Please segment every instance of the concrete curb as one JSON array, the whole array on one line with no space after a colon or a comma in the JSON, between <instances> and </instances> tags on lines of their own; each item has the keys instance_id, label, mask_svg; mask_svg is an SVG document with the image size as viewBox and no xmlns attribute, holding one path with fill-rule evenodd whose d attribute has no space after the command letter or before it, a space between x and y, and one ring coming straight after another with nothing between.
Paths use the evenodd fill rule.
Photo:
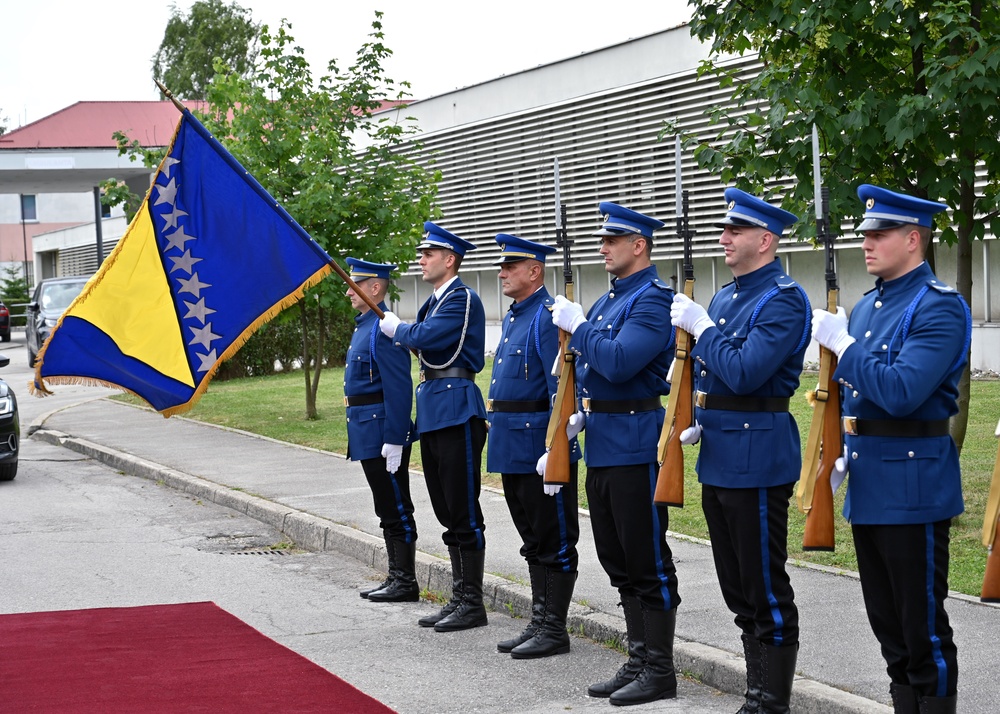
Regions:
<instances>
[{"instance_id":1,"label":"concrete curb","mask_svg":"<svg viewBox=\"0 0 1000 714\"><path fill-rule=\"evenodd\" d=\"M77 452L124 473L153 481L205 501L229 508L273 527L304 549L321 552L334 551L355 559L383 572L387 571L387 558L383 541L366 533L263 498L45 427L43 418L32 424L32 438ZM742 695L745 688L745 670L743 658L701 643L677 640L673 649L676 670L720 691ZM799 714L884 714L893 711L888 706L804 677L796 677L791 705ZM598 642L624 646L626 634L623 616L605 613L572 603L567 623L570 632ZM507 612L522 618L530 617L531 594L528 586L487 573L484 579L484 599L488 609ZM417 579L422 589L443 595L451 592L451 567L445 560L417 551Z\"/></svg>"}]
</instances>

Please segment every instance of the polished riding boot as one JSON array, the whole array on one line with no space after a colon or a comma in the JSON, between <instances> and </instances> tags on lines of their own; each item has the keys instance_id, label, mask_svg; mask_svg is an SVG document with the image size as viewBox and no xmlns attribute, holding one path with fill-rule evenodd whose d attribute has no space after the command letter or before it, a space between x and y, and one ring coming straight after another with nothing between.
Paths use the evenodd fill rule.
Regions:
<instances>
[{"instance_id":1,"label":"polished riding boot","mask_svg":"<svg viewBox=\"0 0 1000 714\"><path fill-rule=\"evenodd\" d=\"M893 682L890 685L890 693L892 701L894 714L919 714L917 695L916 691L910 686Z\"/></svg>"},{"instance_id":2,"label":"polished riding boot","mask_svg":"<svg viewBox=\"0 0 1000 714\"><path fill-rule=\"evenodd\" d=\"M381 590L387 587L391 584L394 570L393 551L388 536L385 531L383 532L387 555L388 563L388 573L385 579L379 585L360 591L360 597L367 599L371 593Z\"/></svg>"},{"instance_id":3,"label":"polished riding boot","mask_svg":"<svg viewBox=\"0 0 1000 714\"><path fill-rule=\"evenodd\" d=\"M432 627L449 615L457 608L462 598L462 564L459 547L448 547L452 571L452 598L437 612L419 619L418 624L423 627Z\"/></svg>"},{"instance_id":4,"label":"polished riding boot","mask_svg":"<svg viewBox=\"0 0 1000 714\"><path fill-rule=\"evenodd\" d=\"M634 681L610 695L610 704L618 706L634 705L676 697L677 687L677 679L673 664L673 645L676 617L676 609L669 610L643 610L646 641L646 660L642 670Z\"/></svg>"},{"instance_id":5,"label":"polished riding boot","mask_svg":"<svg viewBox=\"0 0 1000 714\"><path fill-rule=\"evenodd\" d=\"M762 678L760 644L757 639L744 633L742 639L746 664L747 678L747 685L744 704L736 714L756 714L760 711L761 685Z\"/></svg>"},{"instance_id":6,"label":"polished riding boot","mask_svg":"<svg viewBox=\"0 0 1000 714\"><path fill-rule=\"evenodd\" d=\"M543 621L532 638L511 650L511 656L515 659L530 659L568 653L570 649L570 640L566 627L566 621L575 583L577 576L577 572L562 572L546 569L545 574L545 611Z\"/></svg>"},{"instance_id":7,"label":"polished riding boot","mask_svg":"<svg viewBox=\"0 0 1000 714\"><path fill-rule=\"evenodd\" d=\"M385 588L369 593L368 600L375 602L418 602L420 594L420 589L416 581L415 568L415 543L408 543L402 540L389 540L388 545L390 553L394 553L394 557L389 557L393 568L390 572L390 582Z\"/></svg>"},{"instance_id":8,"label":"polished riding boot","mask_svg":"<svg viewBox=\"0 0 1000 714\"><path fill-rule=\"evenodd\" d=\"M462 583L462 599L453 611L434 625L434 629L439 632L457 631L488 625L487 613L483 603L483 586L485 550L460 551Z\"/></svg>"},{"instance_id":9,"label":"polished riding boot","mask_svg":"<svg viewBox=\"0 0 1000 714\"><path fill-rule=\"evenodd\" d=\"M622 595L621 602L626 623L629 659L619 669L611 679L604 682L596 683L588 687L588 695L592 697L607 698L614 692L632 682L638 675L642 669L646 658L646 643L645 630L640 603L637 597Z\"/></svg>"},{"instance_id":10,"label":"polished riding boot","mask_svg":"<svg viewBox=\"0 0 1000 714\"><path fill-rule=\"evenodd\" d=\"M919 714L956 714L957 708L957 695L953 695L948 697L919 697Z\"/></svg>"},{"instance_id":11,"label":"polished riding boot","mask_svg":"<svg viewBox=\"0 0 1000 714\"><path fill-rule=\"evenodd\" d=\"M513 638L499 642L497 646L498 652L509 653L517 646L531 639L544 618L545 610L545 568L540 565L532 565L528 565L530 583L532 592L532 601L531 618L528 624L522 632Z\"/></svg>"},{"instance_id":12,"label":"polished riding boot","mask_svg":"<svg viewBox=\"0 0 1000 714\"><path fill-rule=\"evenodd\" d=\"M788 714L797 657L798 644L784 647L778 647L761 642L760 646L762 679L761 684L761 703L759 711L763 714Z\"/></svg>"}]
</instances>

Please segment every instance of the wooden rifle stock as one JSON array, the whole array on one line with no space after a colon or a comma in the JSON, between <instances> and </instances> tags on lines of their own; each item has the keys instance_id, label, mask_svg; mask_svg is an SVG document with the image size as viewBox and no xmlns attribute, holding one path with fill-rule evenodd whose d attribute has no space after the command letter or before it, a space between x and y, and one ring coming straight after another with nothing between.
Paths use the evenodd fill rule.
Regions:
<instances>
[{"instance_id":1,"label":"wooden rifle stock","mask_svg":"<svg viewBox=\"0 0 1000 714\"><path fill-rule=\"evenodd\" d=\"M684 503L684 464L680 433L693 424L693 362L689 355L691 336L683 330L677 330L675 358L672 370L673 377L668 406L658 446L659 459L661 463L654 492L654 504L683 507Z\"/></svg>"},{"instance_id":2,"label":"wooden rifle stock","mask_svg":"<svg viewBox=\"0 0 1000 714\"><path fill-rule=\"evenodd\" d=\"M836 461L842 454L842 441L840 421L840 398L838 386L829 379L820 389L826 389L826 399L822 408L817 401L813 418L813 426L818 422L821 431L819 460L808 463L804 460L800 484L811 476L812 482L809 502L799 504L806 514L806 519L803 540L803 550L832 552L835 548L833 491L831 477ZM826 357L828 361L827 372L832 375L836 367L836 357L824 348L820 358ZM812 474L804 473L808 467Z\"/></svg>"},{"instance_id":3,"label":"wooden rifle stock","mask_svg":"<svg viewBox=\"0 0 1000 714\"><path fill-rule=\"evenodd\" d=\"M989 551L981 596L981 602L1000 602L1000 446L998 451L994 467L993 475L984 518L983 537L983 544L988 547ZM1000 438L1000 422L997 423L996 435Z\"/></svg>"},{"instance_id":4,"label":"wooden rifle stock","mask_svg":"<svg viewBox=\"0 0 1000 714\"><path fill-rule=\"evenodd\" d=\"M549 421L546 437L546 446L549 452L543 478L543 484L570 484L570 442L566 432L569 419L576 411L576 396L574 362L575 356L568 346L571 335L560 329L560 353L562 357L562 364L555 401Z\"/></svg>"}]
</instances>

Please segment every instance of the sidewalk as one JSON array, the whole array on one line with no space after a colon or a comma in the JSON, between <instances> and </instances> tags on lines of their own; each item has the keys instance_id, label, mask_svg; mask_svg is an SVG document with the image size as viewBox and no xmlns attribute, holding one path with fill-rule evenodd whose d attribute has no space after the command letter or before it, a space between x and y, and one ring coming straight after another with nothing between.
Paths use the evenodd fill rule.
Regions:
<instances>
[{"instance_id":1,"label":"sidewalk","mask_svg":"<svg viewBox=\"0 0 1000 714\"><path fill-rule=\"evenodd\" d=\"M166 419L155 413L107 400L96 400L43 415L25 433L85 454L123 472L148 478L241 512L276 527L305 549L340 551L384 571L386 554L362 468L340 456L179 418ZM890 712L885 668L866 618L857 576L805 565L789 568L800 612L801 642L792 704L794 712ZM682 601L677 616L675 655L676 668L721 691L742 694L745 684L742 648L732 617L721 599L709 546L704 542L671 535ZM1000 607L981 604L977 599L954 593L947 605L959 650L959 712L994 714L1000 700L1000 686L991 665L1000 622ZM518 552L520 543L500 491L484 489L481 500L486 526L486 595L489 608L527 615L531 606L526 567ZM581 522L580 569L569 628L599 642L624 637L624 622L613 590L596 558L591 531L585 515ZM420 474L411 472L418 532L418 577L423 588L450 593L451 572L440 537L442 530L434 518ZM700 507L691 495L687 508Z\"/></svg>"}]
</instances>

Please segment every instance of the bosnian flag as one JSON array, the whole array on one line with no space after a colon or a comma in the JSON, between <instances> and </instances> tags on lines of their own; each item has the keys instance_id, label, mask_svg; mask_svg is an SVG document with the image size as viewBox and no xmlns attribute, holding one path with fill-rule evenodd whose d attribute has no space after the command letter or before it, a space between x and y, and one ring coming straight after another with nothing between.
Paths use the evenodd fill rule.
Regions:
<instances>
[{"instance_id":1,"label":"bosnian flag","mask_svg":"<svg viewBox=\"0 0 1000 714\"><path fill-rule=\"evenodd\" d=\"M139 210L121 240L62 317L38 355L32 393L42 396L49 393L46 384L72 383L111 386L136 394L167 417L193 408L222 362L234 354L258 328L300 297L332 270L330 257L185 108L170 147Z\"/></svg>"}]
</instances>

